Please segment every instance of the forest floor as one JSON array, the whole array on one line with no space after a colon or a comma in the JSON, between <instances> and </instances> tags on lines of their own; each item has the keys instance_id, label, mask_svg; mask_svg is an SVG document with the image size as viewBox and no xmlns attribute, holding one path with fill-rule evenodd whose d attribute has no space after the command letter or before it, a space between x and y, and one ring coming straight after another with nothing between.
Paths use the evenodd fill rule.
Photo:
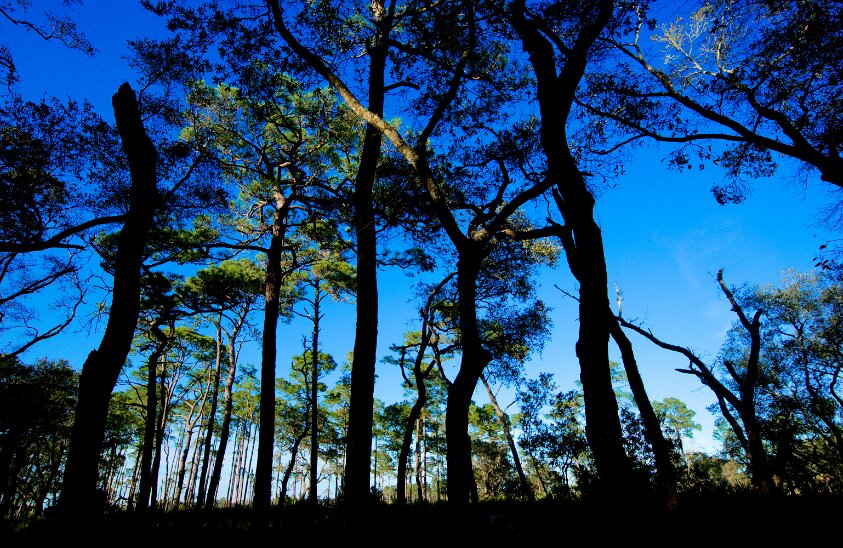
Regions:
<instances>
[{"instance_id":1,"label":"forest floor","mask_svg":"<svg viewBox=\"0 0 843 548\"><path fill-rule=\"evenodd\" d=\"M765 498L745 495L685 497L676 511L655 509L649 503L525 502L483 502L456 516L440 504L378 505L363 512L322 505L315 509L303 503L262 513L244 509L134 513L119 512L85 521L64 521L48 518L23 526L0 522L0 544L3 548L54 546L164 547L239 548L308 546L471 547L492 547L523 548L548 544L562 547L590 544L697 547L709 546L777 546L795 542L812 544L840 538L840 521L843 517L843 496Z\"/></svg>"}]
</instances>

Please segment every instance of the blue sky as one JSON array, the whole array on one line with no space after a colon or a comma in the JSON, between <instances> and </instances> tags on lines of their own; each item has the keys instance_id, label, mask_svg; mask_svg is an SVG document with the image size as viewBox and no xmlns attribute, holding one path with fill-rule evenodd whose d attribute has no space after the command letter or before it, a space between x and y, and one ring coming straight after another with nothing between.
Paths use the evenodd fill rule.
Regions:
<instances>
[{"instance_id":1,"label":"blue sky","mask_svg":"<svg viewBox=\"0 0 843 548\"><path fill-rule=\"evenodd\" d=\"M595 212L603 230L610 281L622 288L624 317L642 321L664 340L692 348L704 357L714 358L734 317L713 278L721 267L729 284L778 283L782 272L791 267L801 271L810 270L818 247L833 234L818 221L821 209L836 198L815 176L806 186L796 183L797 166L783 162L776 178L754 181L750 198L743 205L719 206L710 193L711 183L722 180L722 174L714 170L679 173L668 171L663 158L667 150L653 147L636 150L614 188L601 190ZM70 12L98 51L92 59L0 21L3 39L13 52L21 80L19 89L26 97L37 98L44 94L90 100L105 119L112 120L110 97L124 80L134 85L137 78L125 61L126 40L162 30L161 22L132 2L87 1ZM554 284L572 293L576 286L564 263L542 274L540 296L554 308L552 336L542 353L533 357L525 369L531 377L542 371L553 372L561 388L571 388L579 373L574 347L578 327L575 303L554 288ZM695 378L673 371L687 361L630 334L651 400L677 396L695 410L704 430L696 435L697 448L714 449L713 419L705 409L715 398ZM400 342L405 331L414 327L413 284L418 281L393 268L380 271L381 306L379 352L383 356L390 344ZM322 338L325 350L341 361L353 345L354 308L347 303L329 306ZM55 343L45 343L26 354L24 360L42 356L67 357L78 368L99 341L99 333L87 337L72 331ZM292 354L300 352L300 338L309 327L299 321L279 329L279 374L283 374ZM380 365L376 396L389 402L401 399L400 378L394 366ZM259 350L253 342L242 359L258 364ZM513 392L504 390L500 395L503 405L510 403ZM38 2L60 7L61 2ZM477 401L485 401L485 396L478 392Z\"/></svg>"}]
</instances>

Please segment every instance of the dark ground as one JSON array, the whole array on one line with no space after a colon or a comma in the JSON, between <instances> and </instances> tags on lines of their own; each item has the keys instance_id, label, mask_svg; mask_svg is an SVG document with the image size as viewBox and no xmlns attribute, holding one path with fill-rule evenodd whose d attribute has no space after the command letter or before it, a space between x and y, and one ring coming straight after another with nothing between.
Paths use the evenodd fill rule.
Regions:
<instances>
[{"instance_id":1,"label":"dark ground","mask_svg":"<svg viewBox=\"0 0 843 548\"><path fill-rule=\"evenodd\" d=\"M677 511L654 509L647 503L628 502L611 504L546 502L533 503L485 502L456 517L440 505L376 506L365 512L353 512L336 507L321 507L315 510L303 504L259 514L247 509L137 513L122 512L87 520L44 519L25 526L0 522L0 547L82 546L149 547L173 546L211 548L216 546L234 548L309 546L459 547L493 547L524 548L536 546L659 546L702 547L743 546L747 547L795 545L799 548L839 545L843 506L842 497L766 497L733 495L685 498Z\"/></svg>"}]
</instances>

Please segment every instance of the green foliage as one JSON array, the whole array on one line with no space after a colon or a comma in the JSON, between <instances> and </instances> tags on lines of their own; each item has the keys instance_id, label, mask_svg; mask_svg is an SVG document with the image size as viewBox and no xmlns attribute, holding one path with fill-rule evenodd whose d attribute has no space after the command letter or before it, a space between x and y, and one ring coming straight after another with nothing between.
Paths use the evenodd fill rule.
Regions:
<instances>
[{"instance_id":1,"label":"green foliage","mask_svg":"<svg viewBox=\"0 0 843 548\"><path fill-rule=\"evenodd\" d=\"M662 425L669 438L678 441L682 438L692 438L694 430L701 430L702 426L692 420L697 413L691 409L682 401L674 397L668 397L661 401L653 402L653 408Z\"/></svg>"},{"instance_id":2,"label":"green foliage","mask_svg":"<svg viewBox=\"0 0 843 548\"><path fill-rule=\"evenodd\" d=\"M839 342L843 341L840 278L838 272L797 273L785 272L781 286L745 287L736 293L736 298L748 310L762 310L759 380L754 394L757 416L761 426L765 449L775 466L774 472L785 489L794 492L819 492L839 489L827 478L836 476L843 465L843 446L839 441L843 426L843 404L837 396L840 371L843 365L838 352ZM737 325L730 332L721 350L720 361L723 370L733 369L740 379L745 374L750 341ZM720 420L718 434L724 445L724 453L739 462L746 460L745 449L725 421ZM736 390L734 378L723 373L723 383Z\"/></svg>"},{"instance_id":3,"label":"green foliage","mask_svg":"<svg viewBox=\"0 0 843 548\"><path fill-rule=\"evenodd\" d=\"M0 517L39 515L47 504L54 503L59 491L64 460L68 446L78 388L78 376L65 361L40 360L33 365L25 365L16 358L0 356Z\"/></svg>"},{"instance_id":4,"label":"green foliage","mask_svg":"<svg viewBox=\"0 0 843 548\"><path fill-rule=\"evenodd\" d=\"M518 442L528 455L527 462L537 477L541 493L549 497L569 497L575 494L575 489L586 489L592 475L584 426L584 405L581 391L558 392L551 373L541 373L539 378L528 380L525 387L516 394L522 412L518 417L518 425L522 433Z\"/></svg>"}]
</instances>

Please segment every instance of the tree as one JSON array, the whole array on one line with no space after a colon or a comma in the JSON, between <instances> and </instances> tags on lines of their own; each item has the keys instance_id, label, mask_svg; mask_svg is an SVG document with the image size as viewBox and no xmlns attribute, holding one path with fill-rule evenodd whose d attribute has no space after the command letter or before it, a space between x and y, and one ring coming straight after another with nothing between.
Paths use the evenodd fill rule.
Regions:
<instances>
[{"instance_id":1,"label":"tree","mask_svg":"<svg viewBox=\"0 0 843 548\"><path fill-rule=\"evenodd\" d=\"M460 324L464 372L457 376L449 389L448 444L449 501L457 507L468 503L472 478L470 470L470 442L467 434L470 399L480 375L490 358L481 341L476 315L477 281L483 262L501 241L522 240L540 236L514 220L520 207L549 190L551 184L545 180L528 182L516 190L504 165L506 161L518 162L518 155L507 156L505 144L495 142L484 151L489 158L476 170L500 184L479 196L452 192L448 187L458 185L441 177L439 170L446 168L445 153L438 157L428 148L430 137L443 135L448 122L459 121L465 127L484 127L483 116L494 112L505 99L503 90L515 89L515 82L503 78L494 83L485 78L470 79L469 74L504 75L506 71L485 69L503 60L491 44L480 44L477 33L486 27L479 25L472 2L437 5L434 9L395 11L395 3L374 5L372 12L381 29L400 24L409 40L416 32L419 40L384 42L377 55L385 54L389 45L400 53L401 64L394 65L399 74L408 74L409 84L397 83L387 88L421 87L414 81L419 74L428 75L427 91L418 95L417 106L424 119L417 134L403 135L396 126L386 121L378 108L367 108L336 71L325 60L317 43L305 46L288 27L283 8L276 2L270 2L274 26L293 51L336 89L354 113L373 130L386 136L412 168L427 210L435 216L452 244L457 257ZM475 85L485 107L464 105L457 100L462 86ZM460 225L462 211L475 213L464 229ZM434 44L428 31L435 27L440 36L447 39ZM360 268L358 264L358 304L362 290ZM356 407L352 401L352 425ZM463 170L462 177L467 178L470 170ZM460 131L455 124L451 128L456 134ZM368 393L368 382L361 389ZM454 168L450 175L460 173Z\"/></svg>"},{"instance_id":2,"label":"tree","mask_svg":"<svg viewBox=\"0 0 843 548\"><path fill-rule=\"evenodd\" d=\"M0 360L0 517L41 515L49 496L58 497L61 473L69 442L73 413L77 395L78 377L66 361L40 360L33 365L24 365L16 357L2 356Z\"/></svg>"},{"instance_id":3,"label":"tree","mask_svg":"<svg viewBox=\"0 0 843 548\"><path fill-rule=\"evenodd\" d=\"M157 154L155 147L145 131L134 92L128 84L123 84L113 98L113 103L117 125L128 161L132 180L130 204L120 236L114 266L114 289L107 327L99 348L91 352L83 366L80 378L79 399L74 421L60 504L67 514L92 512L96 507L97 467L102 446L109 399L129 350L140 310L140 269L147 239L159 201L156 170Z\"/></svg>"},{"instance_id":4,"label":"tree","mask_svg":"<svg viewBox=\"0 0 843 548\"><path fill-rule=\"evenodd\" d=\"M692 438L694 430L702 430L701 426L692 419L697 413L691 409L682 401L674 397L669 397L653 403L653 408L661 423L663 428L668 435L674 445L679 451L684 459L684 450L682 440L684 438Z\"/></svg>"},{"instance_id":5,"label":"tree","mask_svg":"<svg viewBox=\"0 0 843 548\"><path fill-rule=\"evenodd\" d=\"M642 335L662 348L681 353L690 360L689 368L678 371L696 376L713 391L718 400L718 407L734 432L750 460L750 475L754 486L764 494L778 491L768 454L764 444L762 428L758 413L757 399L759 391L768 379L761 357L762 342L761 319L764 309L760 306L748 314L746 305L753 306L724 283L722 268L717 275L717 282L739 320L735 328L746 343L731 353L727 350L722 357L722 365L727 373L725 384L719 379L710 366L706 364L689 349L663 342L650 332L619 317L620 324Z\"/></svg>"},{"instance_id":6,"label":"tree","mask_svg":"<svg viewBox=\"0 0 843 548\"><path fill-rule=\"evenodd\" d=\"M377 336L378 306L377 279L377 242L373 192L378 162L381 153L382 131L368 120L352 195L357 258L357 309L350 409L345 489L345 499L354 504L364 503L369 497L369 485ZM397 23L394 0L387 4L380 0L372 5L372 33L363 39L368 56L368 111L382 117L387 89L385 76L390 37ZM286 27L282 5L274 0L267 2L271 14L269 18L287 44L300 55L306 51ZM327 39L325 44L349 46L343 43L344 39L324 31L339 27L334 21L322 19L322 13L317 9L305 22L313 26L317 37ZM327 13L345 15L345 10L337 9Z\"/></svg>"},{"instance_id":7,"label":"tree","mask_svg":"<svg viewBox=\"0 0 843 548\"><path fill-rule=\"evenodd\" d=\"M325 362L329 365L328 371L321 371L320 362L323 355L319 350L320 323L325 314L321 311L322 301L330 296L340 300L344 294L354 290L356 280L353 267L341 259L338 254L329 250L316 250L317 259L311 265L309 277L300 283L312 289L312 297L303 296L300 300L310 307L299 314L312 322L310 381L310 407L312 415L310 421L311 438L310 443L310 502L315 505L318 501L318 487L319 407L318 397L320 376L332 371L337 365L330 356L326 356Z\"/></svg>"},{"instance_id":8,"label":"tree","mask_svg":"<svg viewBox=\"0 0 843 548\"><path fill-rule=\"evenodd\" d=\"M510 427L510 420L508 416L498 403L496 396L485 376L481 376L481 381L483 384L502 430L512 457L512 462L518 476L521 496L529 500L534 500L534 495L525 475L517 449Z\"/></svg>"},{"instance_id":9,"label":"tree","mask_svg":"<svg viewBox=\"0 0 843 548\"><path fill-rule=\"evenodd\" d=\"M216 324L218 335L218 358L222 356L221 343L222 330L227 334L227 355L229 362L228 372L224 386L222 423L220 429L217 457L207 485L207 491L203 491L204 483L200 480L198 504L212 509L216 502L217 490L221 477L224 456L229 438L233 403L232 390L235 381L240 345L239 337L255 304L258 295L262 293L265 273L254 263L247 260L225 261L218 266L210 266L198 272L196 276L187 280L185 298L189 298L195 302L192 306L197 309L219 314L219 320ZM208 461L209 441L213 433L216 394L213 394L205 449L206 455L203 459L203 476L207 468L204 463ZM223 326L223 317L229 323L228 329Z\"/></svg>"},{"instance_id":10,"label":"tree","mask_svg":"<svg viewBox=\"0 0 843 548\"><path fill-rule=\"evenodd\" d=\"M444 351L438 347L439 335L430 324L433 320L434 306L439 304L437 297L446 284L454 277L456 273L450 273L438 284L430 290L424 307L420 309L422 328L421 332L408 334L404 345L400 346L393 345L390 349L401 354L398 359L388 357L384 361L397 364L407 386L416 390L417 396L410 408L404 428L402 444L398 455L397 466L396 502L403 505L406 501L406 484L407 464L412 442L414 430L428 401L426 382L434 368L448 350ZM412 364L411 368L413 379L408 378L406 367L408 363ZM428 347L432 347L434 356L430 358L427 353ZM415 350L415 358L409 360L408 352ZM426 367L424 361L431 359Z\"/></svg>"},{"instance_id":11,"label":"tree","mask_svg":"<svg viewBox=\"0 0 843 548\"><path fill-rule=\"evenodd\" d=\"M0 13L7 22L33 33L43 40L56 40L60 42L66 47L77 50L89 56L94 54L95 50L91 44L69 16L52 11L46 11L36 16L31 13L32 4L24 0L5 1L0 6ZM6 72L5 78L7 87L11 86L19 80L18 73L12 55L5 43L0 43L0 65Z\"/></svg>"},{"instance_id":12,"label":"tree","mask_svg":"<svg viewBox=\"0 0 843 548\"><path fill-rule=\"evenodd\" d=\"M619 144L648 139L681 145L671 155L671 163L681 170L712 161L727 171L728 183L712 188L719 203L740 202L747 192L743 176L769 176L776 170L776 156L795 159L830 183L843 187L843 160L840 156L841 134L841 83L838 76L843 68L838 53L843 41L839 23L843 20L843 5L833 0L790 1L773 3L750 0L718 0L701 4L696 10L656 28L657 21L640 9L637 27L627 38L605 38L621 55L611 72L596 74L588 81L589 89L583 101L591 112L602 117ZM655 48L648 48L641 39L650 36Z\"/></svg>"}]
</instances>

